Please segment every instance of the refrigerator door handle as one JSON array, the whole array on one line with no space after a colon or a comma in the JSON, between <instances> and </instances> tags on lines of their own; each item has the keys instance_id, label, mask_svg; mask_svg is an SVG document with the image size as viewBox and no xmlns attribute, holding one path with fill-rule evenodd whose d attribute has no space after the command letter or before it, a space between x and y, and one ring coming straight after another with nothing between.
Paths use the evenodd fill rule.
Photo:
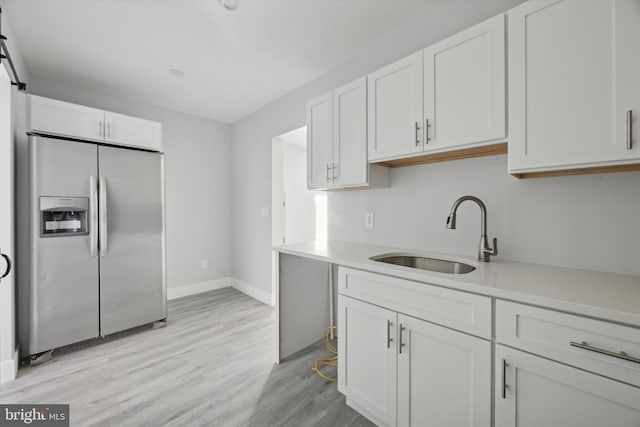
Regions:
<instances>
[{"instance_id":1,"label":"refrigerator door handle","mask_svg":"<svg viewBox=\"0 0 640 427\"><path fill-rule=\"evenodd\" d=\"M108 244L107 235L108 231L107 226L107 189L106 178L103 176L99 176L99 194L100 216L99 220L100 246L100 256L107 256Z\"/></svg>"},{"instance_id":2,"label":"refrigerator door handle","mask_svg":"<svg viewBox=\"0 0 640 427\"><path fill-rule=\"evenodd\" d=\"M90 254L93 258L98 255L98 181L96 176L92 175L90 177L90 191L89 222Z\"/></svg>"}]
</instances>

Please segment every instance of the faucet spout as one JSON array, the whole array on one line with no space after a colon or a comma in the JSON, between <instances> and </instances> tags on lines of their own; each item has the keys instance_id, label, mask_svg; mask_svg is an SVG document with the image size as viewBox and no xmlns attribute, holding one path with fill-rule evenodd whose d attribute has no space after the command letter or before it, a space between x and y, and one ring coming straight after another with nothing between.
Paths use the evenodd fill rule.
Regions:
<instances>
[{"instance_id":1,"label":"faucet spout","mask_svg":"<svg viewBox=\"0 0 640 427\"><path fill-rule=\"evenodd\" d=\"M478 260L481 262L489 262L491 256L497 255L497 239L493 238L493 247L489 247L487 236L487 221L486 206L478 197L467 195L456 200L453 205L450 213L447 219L446 227L449 229L456 229L456 222L457 210L460 204L466 201L473 201L478 205L481 211L481 233L478 254Z\"/></svg>"}]
</instances>

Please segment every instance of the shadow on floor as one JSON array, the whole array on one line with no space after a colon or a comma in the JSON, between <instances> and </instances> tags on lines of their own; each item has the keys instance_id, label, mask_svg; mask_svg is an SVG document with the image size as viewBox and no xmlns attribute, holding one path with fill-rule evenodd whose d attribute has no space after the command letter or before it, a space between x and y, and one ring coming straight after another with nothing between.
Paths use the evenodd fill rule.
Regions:
<instances>
[{"instance_id":1,"label":"shadow on floor","mask_svg":"<svg viewBox=\"0 0 640 427\"><path fill-rule=\"evenodd\" d=\"M248 424L252 427L277 426L289 426L293 427L310 426L324 427L375 426L371 422L346 405L344 396L337 391L336 382L328 382L314 374L311 369L314 362L319 358L331 356L325 347L323 342L319 341L313 345L291 356L279 365L274 364ZM322 371L330 376L335 377L336 373L334 368L327 368Z\"/></svg>"}]
</instances>

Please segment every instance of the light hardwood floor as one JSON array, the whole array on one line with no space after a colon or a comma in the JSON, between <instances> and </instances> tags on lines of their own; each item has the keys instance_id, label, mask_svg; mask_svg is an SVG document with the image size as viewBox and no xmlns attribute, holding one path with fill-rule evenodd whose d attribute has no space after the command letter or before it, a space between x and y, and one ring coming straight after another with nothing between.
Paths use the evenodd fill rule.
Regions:
<instances>
[{"instance_id":1,"label":"light hardwood floor","mask_svg":"<svg viewBox=\"0 0 640 427\"><path fill-rule=\"evenodd\" d=\"M134 426L371 426L369 422L346 405L343 396L337 392L335 383L328 383L314 375L310 369L314 359L329 355L320 343L297 354L281 365L274 364L275 314L273 309L231 288L227 288L169 302L169 323L164 329L136 331L61 352L51 361L40 366L22 368L16 380L0 387L0 403L70 403L71 425Z\"/></svg>"}]
</instances>

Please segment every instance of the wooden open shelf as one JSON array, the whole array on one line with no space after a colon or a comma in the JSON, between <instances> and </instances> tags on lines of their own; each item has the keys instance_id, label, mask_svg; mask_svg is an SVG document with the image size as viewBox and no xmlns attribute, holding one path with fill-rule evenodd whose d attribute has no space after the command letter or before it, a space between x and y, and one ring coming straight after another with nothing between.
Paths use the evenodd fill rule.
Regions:
<instances>
[{"instance_id":1,"label":"wooden open shelf","mask_svg":"<svg viewBox=\"0 0 640 427\"><path fill-rule=\"evenodd\" d=\"M417 165L431 163L470 158L503 154L508 153L508 146L507 142L495 144L446 152L426 154L414 157L385 161L377 164L393 168Z\"/></svg>"},{"instance_id":2,"label":"wooden open shelf","mask_svg":"<svg viewBox=\"0 0 640 427\"><path fill-rule=\"evenodd\" d=\"M413 157L380 162L375 164L392 168L411 166L439 162L477 157L498 155L508 153L508 143L504 142L485 146L469 148L446 152L434 153L428 153ZM621 165L599 166L559 170L534 172L512 173L511 175L519 179L550 177L591 174L598 174L635 171L640 171L640 164L625 164Z\"/></svg>"},{"instance_id":3,"label":"wooden open shelf","mask_svg":"<svg viewBox=\"0 0 640 427\"><path fill-rule=\"evenodd\" d=\"M595 167L560 170L535 172L517 173L511 174L515 177L521 179L532 178L551 177L590 174L600 174L618 172L640 171L640 164L629 164L627 165L597 166Z\"/></svg>"}]
</instances>

